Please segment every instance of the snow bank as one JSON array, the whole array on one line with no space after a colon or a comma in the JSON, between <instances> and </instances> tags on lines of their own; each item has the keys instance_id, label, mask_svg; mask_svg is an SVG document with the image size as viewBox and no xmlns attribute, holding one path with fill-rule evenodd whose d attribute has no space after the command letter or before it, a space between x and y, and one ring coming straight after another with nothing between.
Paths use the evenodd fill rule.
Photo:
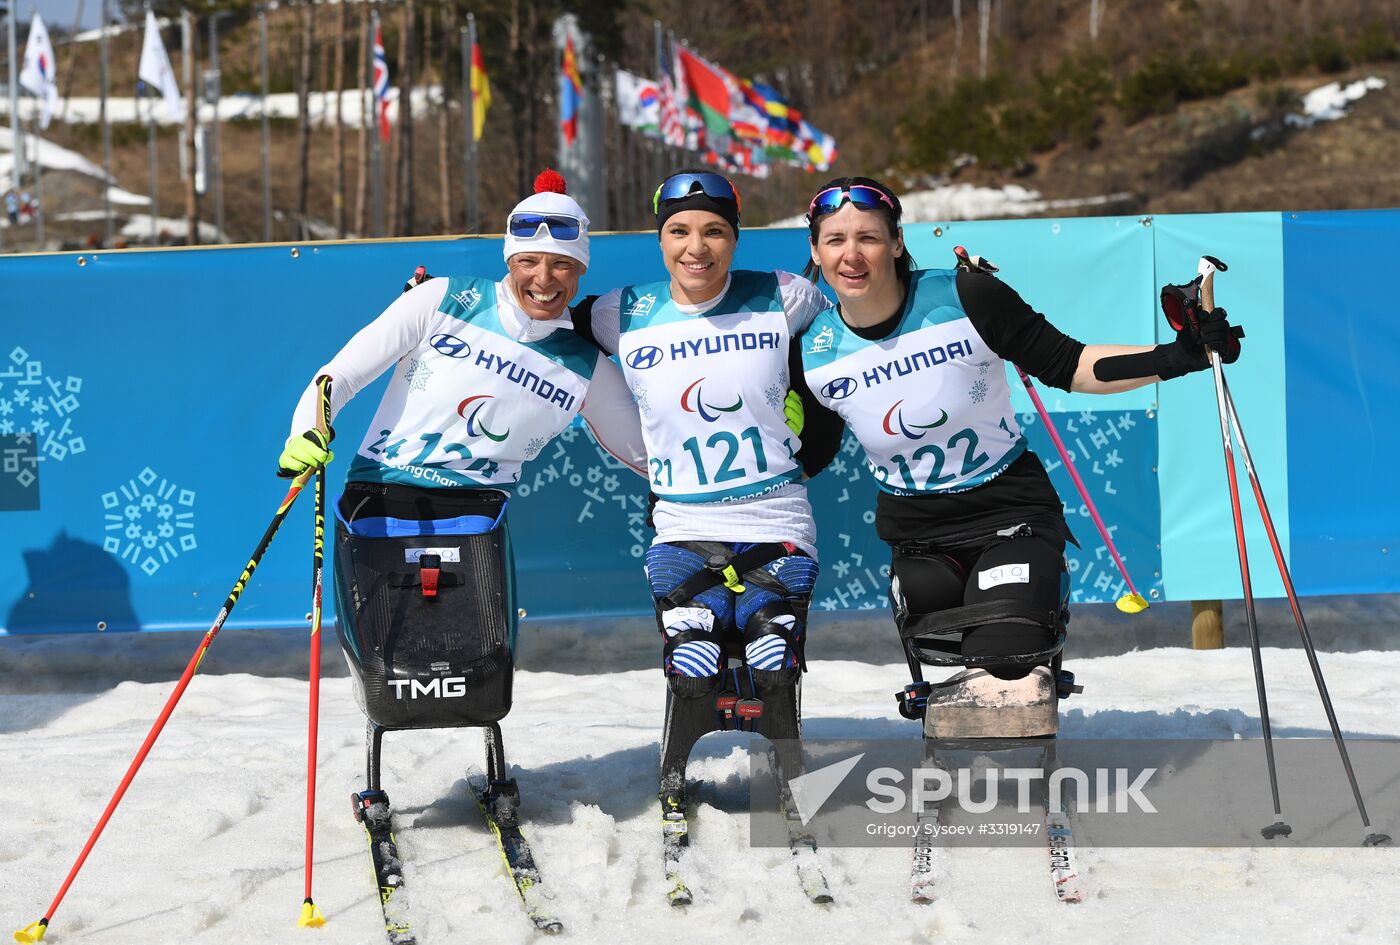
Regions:
<instances>
[{"instance_id":1,"label":"snow bank","mask_svg":"<svg viewBox=\"0 0 1400 945\"><path fill-rule=\"evenodd\" d=\"M1395 849L1100 849L1081 852L1088 902L1064 907L1051 896L1041 849L953 849L945 896L926 907L907 902L908 851L897 848L822 850L837 902L822 909L805 902L782 851L749 848L744 736L711 735L698 745L690 775L703 780L692 836L700 885L697 904L682 912L665 904L654 791L663 696L661 676L655 669L586 676L520 672L514 710L503 726L536 855L568 931L563 941L690 945L735 937L768 943L853 942L958 943L1071 941L1084 945L1117 945L1125 940L1270 941L1271 945L1396 942L1400 913L1391 904L1400 866ZM330 921L314 934L294 929L301 898L306 683L279 677L219 674L220 639L181 704L53 922L52 943L291 942L310 936L320 945L373 945L384 940L363 837L345 802L363 778L363 722L345 677L324 681L314 897ZM172 685L124 682L95 693L21 691L27 676L13 673L0 700L0 748L16 781L0 851L6 892L0 914L11 930L35 920L49 902ZM384 783L395 802L409 896L423 943L537 942L466 789L465 775L481 766L481 738L474 730L395 733L386 737ZM1259 730L1248 651L1163 649L1074 662L1088 693L1066 704L1064 735L1230 738ZM904 666L815 660L804 685L804 713L809 737L917 737L911 724L897 717L890 694L907 676ZM1321 655L1343 727L1350 733L1400 735L1392 699L1400 652ZM1317 733L1326 725L1301 651L1268 649L1264 654L1276 731ZM144 635L184 651L187 635ZM1396 788L1366 781L1368 794Z\"/></svg>"},{"instance_id":2,"label":"snow bank","mask_svg":"<svg viewBox=\"0 0 1400 945\"><path fill-rule=\"evenodd\" d=\"M959 183L903 194L899 197L903 210L902 223L910 224L1023 216L1055 210L1105 205L1132 198L1132 194L1120 193L1068 199L1042 200L1039 192L1014 184L998 187L988 187ZM804 216L799 215L772 222L771 227L806 227Z\"/></svg>"},{"instance_id":3,"label":"snow bank","mask_svg":"<svg viewBox=\"0 0 1400 945\"><path fill-rule=\"evenodd\" d=\"M183 119L171 119L157 98L108 97L108 122L118 124L149 121L153 102L155 119L159 125L183 125ZM59 98L54 109L54 121L78 124L96 124L100 117L100 99L96 97ZM260 120L262 116L262 98L254 92L222 96L218 106L219 120ZM307 102L313 125L330 127L334 119L335 95L333 91L313 91ZM294 93L277 93L266 96L268 117L289 119L298 117L298 96ZM415 87L411 98L414 116L422 115L443 102L442 85ZM342 121L347 127L358 128L360 123L360 91L350 90L341 94ZM41 104L37 99L21 98L17 111L26 125L40 112ZM390 87L389 121L398 122L399 88ZM214 119L214 106L201 102L199 119L207 124ZM0 116L9 116L8 99L0 96ZM368 115L372 124L376 120L372 104Z\"/></svg>"},{"instance_id":4,"label":"snow bank","mask_svg":"<svg viewBox=\"0 0 1400 945\"><path fill-rule=\"evenodd\" d=\"M107 182L109 197L112 203L121 206L149 206L149 198L129 192L117 185L115 178L106 174L101 167L78 153L61 147L40 137L26 135L24 140L31 161L37 159L46 173L52 171L69 171L89 176ZM15 173L15 160L13 136L10 127L0 127L0 161L0 195L14 187Z\"/></svg>"},{"instance_id":5,"label":"snow bank","mask_svg":"<svg viewBox=\"0 0 1400 945\"><path fill-rule=\"evenodd\" d=\"M1303 128L1310 127L1320 121L1334 121L1345 117L1347 105L1363 97L1369 92L1386 88L1385 80L1372 76L1351 83L1344 87L1338 82L1333 82L1310 91L1303 96L1303 115L1291 114L1285 116L1285 122L1291 126Z\"/></svg>"}]
</instances>

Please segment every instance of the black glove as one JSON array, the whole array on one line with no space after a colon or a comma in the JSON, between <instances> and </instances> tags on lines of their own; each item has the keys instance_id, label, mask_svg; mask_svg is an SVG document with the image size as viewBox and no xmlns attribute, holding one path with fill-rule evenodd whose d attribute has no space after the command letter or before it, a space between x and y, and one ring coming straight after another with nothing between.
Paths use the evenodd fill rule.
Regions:
<instances>
[{"instance_id":1,"label":"black glove","mask_svg":"<svg viewBox=\"0 0 1400 945\"><path fill-rule=\"evenodd\" d=\"M1206 354L1206 348L1216 351L1220 356L1223 363L1232 364L1239 358L1241 347L1240 340L1245 334L1242 327L1230 325L1225 308L1217 308L1210 312L1198 314L1196 318L1177 333L1177 343L1200 364L1200 370L1210 366Z\"/></svg>"}]
</instances>

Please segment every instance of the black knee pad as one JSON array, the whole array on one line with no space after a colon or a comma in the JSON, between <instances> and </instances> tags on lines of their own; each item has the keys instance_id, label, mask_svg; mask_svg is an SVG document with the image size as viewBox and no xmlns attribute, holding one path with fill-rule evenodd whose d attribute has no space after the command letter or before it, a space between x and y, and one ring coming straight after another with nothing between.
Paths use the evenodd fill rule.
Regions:
<instances>
[{"instance_id":1,"label":"black knee pad","mask_svg":"<svg viewBox=\"0 0 1400 945\"><path fill-rule=\"evenodd\" d=\"M946 555L926 552L908 552L895 548L891 564L891 601L898 622L906 615L931 613L963 605L967 576L966 569L955 559Z\"/></svg>"},{"instance_id":2,"label":"black knee pad","mask_svg":"<svg viewBox=\"0 0 1400 945\"><path fill-rule=\"evenodd\" d=\"M1065 568L1062 543L1037 536L1026 536L998 543L980 555L967 578L964 603L969 605L1002 600L1023 601L1047 613L1059 612L1064 602L1063 579ZM967 657L1015 656L1043 651L1053 644L1057 630L1018 623L990 623L967 631L963 635L962 654ZM1027 676L1034 664L986 666L988 672L999 678L1013 680Z\"/></svg>"},{"instance_id":3,"label":"black knee pad","mask_svg":"<svg viewBox=\"0 0 1400 945\"><path fill-rule=\"evenodd\" d=\"M668 686L676 697L684 699L694 699L713 695L718 692L721 675L698 677L691 677L670 674L666 676Z\"/></svg>"}]
</instances>

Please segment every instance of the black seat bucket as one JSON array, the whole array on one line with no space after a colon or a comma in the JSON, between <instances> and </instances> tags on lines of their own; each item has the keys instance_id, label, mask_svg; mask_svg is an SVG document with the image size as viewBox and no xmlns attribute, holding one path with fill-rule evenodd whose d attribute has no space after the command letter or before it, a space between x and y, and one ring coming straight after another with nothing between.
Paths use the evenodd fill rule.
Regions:
<instances>
[{"instance_id":1,"label":"black seat bucket","mask_svg":"<svg viewBox=\"0 0 1400 945\"><path fill-rule=\"evenodd\" d=\"M374 537L353 533L343 519L337 521L335 556L338 634L350 667L357 680L361 706L372 723L385 729L437 728L485 725L502 719L511 708L516 619L513 566L504 521L504 495L483 491L482 500L495 503L486 516L467 516L453 521L459 532L398 536ZM361 507L356 510L355 531L374 513Z\"/></svg>"}]
</instances>

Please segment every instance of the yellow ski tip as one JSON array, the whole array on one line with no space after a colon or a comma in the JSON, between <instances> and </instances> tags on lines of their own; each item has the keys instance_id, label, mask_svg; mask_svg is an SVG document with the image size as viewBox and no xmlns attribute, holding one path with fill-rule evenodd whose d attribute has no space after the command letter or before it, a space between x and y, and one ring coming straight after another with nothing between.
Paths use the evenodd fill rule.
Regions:
<instances>
[{"instance_id":1,"label":"yellow ski tip","mask_svg":"<svg viewBox=\"0 0 1400 945\"><path fill-rule=\"evenodd\" d=\"M1128 614L1136 614L1148 609L1149 605L1147 601L1140 595L1134 593L1130 593L1119 598L1116 603L1117 609Z\"/></svg>"},{"instance_id":2,"label":"yellow ski tip","mask_svg":"<svg viewBox=\"0 0 1400 945\"><path fill-rule=\"evenodd\" d=\"M28 945L39 942L43 939L47 929L47 919L41 919L22 929L14 932L13 937L16 942Z\"/></svg>"},{"instance_id":3,"label":"yellow ski tip","mask_svg":"<svg viewBox=\"0 0 1400 945\"><path fill-rule=\"evenodd\" d=\"M298 922L298 927L305 928L320 928L326 923L326 919L319 908L308 898L303 904Z\"/></svg>"}]
</instances>

